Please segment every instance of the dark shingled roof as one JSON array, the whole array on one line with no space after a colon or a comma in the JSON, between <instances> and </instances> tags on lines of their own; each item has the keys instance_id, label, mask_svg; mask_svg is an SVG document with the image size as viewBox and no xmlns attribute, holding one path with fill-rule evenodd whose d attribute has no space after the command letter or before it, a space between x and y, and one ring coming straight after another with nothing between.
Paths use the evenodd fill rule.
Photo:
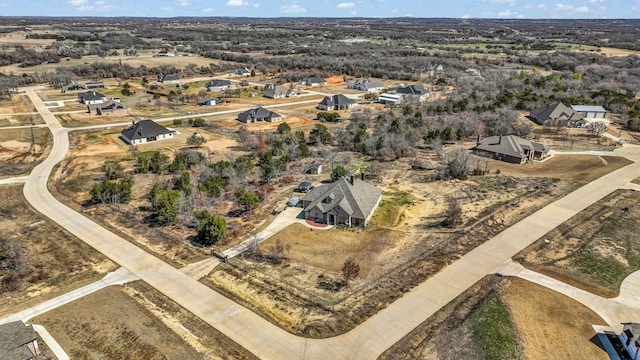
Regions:
<instances>
[{"instance_id":1,"label":"dark shingled roof","mask_svg":"<svg viewBox=\"0 0 640 360\"><path fill-rule=\"evenodd\" d=\"M547 151L545 145L527 140L513 135L509 135L505 136L494 136L482 139L477 145L476 149L514 157L520 159L525 157L525 150L541 152Z\"/></svg>"},{"instance_id":2,"label":"dark shingled roof","mask_svg":"<svg viewBox=\"0 0 640 360\"><path fill-rule=\"evenodd\" d=\"M318 104L320 105L324 105L331 108L336 107L343 107L357 103L356 100L351 99L342 94L338 94L340 95L327 96Z\"/></svg>"},{"instance_id":3,"label":"dark shingled roof","mask_svg":"<svg viewBox=\"0 0 640 360\"><path fill-rule=\"evenodd\" d=\"M32 359L33 355L26 345L37 339L37 336L31 325L26 326L21 320L0 325L0 359L7 360L23 360Z\"/></svg>"},{"instance_id":4,"label":"dark shingled roof","mask_svg":"<svg viewBox=\"0 0 640 360\"><path fill-rule=\"evenodd\" d=\"M230 80L222 79L213 79L206 84L206 87L217 87L230 86L231 84Z\"/></svg>"},{"instance_id":5,"label":"dark shingled roof","mask_svg":"<svg viewBox=\"0 0 640 360\"><path fill-rule=\"evenodd\" d=\"M583 119L582 115L569 107L568 107L561 103L551 103L534 109L530 111L530 115L538 124L544 125L548 121L554 119L561 120L565 120L571 122L578 120Z\"/></svg>"},{"instance_id":6,"label":"dark shingled roof","mask_svg":"<svg viewBox=\"0 0 640 360\"><path fill-rule=\"evenodd\" d=\"M420 95L420 96L429 94L428 93L428 91L421 86L419 85L410 85L412 86L398 88L396 92L400 94L411 95Z\"/></svg>"},{"instance_id":7,"label":"dark shingled roof","mask_svg":"<svg viewBox=\"0 0 640 360\"><path fill-rule=\"evenodd\" d=\"M238 116L238 120L246 122L250 119L252 120L257 119L274 118L278 118L282 116L267 109L262 107L257 108L251 109L241 113Z\"/></svg>"},{"instance_id":8,"label":"dark shingled roof","mask_svg":"<svg viewBox=\"0 0 640 360\"><path fill-rule=\"evenodd\" d=\"M151 120L145 119L146 120L141 120L122 131L121 134L130 140L144 139L165 134L169 134L174 131L170 130L163 126L158 124Z\"/></svg>"},{"instance_id":9,"label":"dark shingled roof","mask_svg":"<svg viewBox=\"0 0 640 360\"><path fill-rule=\"evenodd\" d=\"M358 179L354 180L353 184L345 178L343 178L331 184L319 186L313 189L305 196L304 201L311 201L304 211L309 211L317 206L324 214L338 205L353 218L365 219L374 209L378 200L382 194L381 190L366 182ZM324 201L329 198L332 201Z\"/></svg>"}]
</instances>

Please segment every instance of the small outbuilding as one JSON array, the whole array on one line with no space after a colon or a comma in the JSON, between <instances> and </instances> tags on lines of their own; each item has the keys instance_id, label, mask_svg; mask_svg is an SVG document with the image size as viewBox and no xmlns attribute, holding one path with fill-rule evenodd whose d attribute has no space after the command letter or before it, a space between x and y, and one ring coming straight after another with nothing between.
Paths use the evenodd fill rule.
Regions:
<instances>
[{"instance_id":1,"label":"small outbuilding","mask_svg":"<svg viewBox=\"0 0 640 360\"><path fill-rule=\"evenodd\" d=\"M217 99L210 97L203 97L197 101L197 105L200 106L213 106L217 105Z\"/></svg>"},{"instance_id":2,"label":"small outbuilding","mask_svg":"<svg viewBox=\"0 0 640 360\"><path fill-rule=\"evenodd\" d=\"M322 173L323 169L323 168L322 164L317 163L314 163L307 165L305 171L306 174L318 175Z\"/></svg>"},{"instance_id":3,"label":"small outbuilding","mask_svg":"<svg viewBox=\"0 0 640 360\"><path fill-rule=\"evenodd\" d=\"M581 114L583 117L591 119L605 119L607 112L602 106L580 105L571 105L570 107L576 112Z\"/></svg>"}]
</instances>

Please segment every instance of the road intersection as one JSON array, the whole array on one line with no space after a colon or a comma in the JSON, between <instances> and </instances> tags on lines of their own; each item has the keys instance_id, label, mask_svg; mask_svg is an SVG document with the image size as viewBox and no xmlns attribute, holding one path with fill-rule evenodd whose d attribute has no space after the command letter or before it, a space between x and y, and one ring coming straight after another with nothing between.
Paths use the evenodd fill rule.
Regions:
<instances>
[{"instance_id":1,"label":"road intersection","mask_svg":"<svg viewBox=\"0 0 640 360\"><path fill-rule=\"evenodd\" d=\"M597 179L547 206L505 230L451 264L346 334L326 339L311 339L299 337L289 333L205 286L184 272L173 267L106 229L61 203L50 194L47 188L49 176L54 166L64 158L69 146L68 132L75 129L64 129L32 88L25 91L53 134L53 147L49 157L36 167L26 181L23 191L26 199L39 211L97 250L200 318L260 358L267 359L374 359L424 321L487 274L492 272L524 248L584 209L617 189L621 188L640 175L640 163L636 162ZM627 147L622 153L635 160L640 159L640 149Z\"/></svg>"}]
</instances>

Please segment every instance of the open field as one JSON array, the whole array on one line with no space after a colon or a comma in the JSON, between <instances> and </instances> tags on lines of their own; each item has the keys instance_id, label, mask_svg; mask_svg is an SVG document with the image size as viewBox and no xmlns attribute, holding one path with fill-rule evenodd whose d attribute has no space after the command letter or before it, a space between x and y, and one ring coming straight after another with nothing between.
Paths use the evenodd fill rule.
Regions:
<instances>
[{"instance_id":1,"label":"open field","mask_svg":"<svg viewBox=\"0 0 640 360\"><path fill-rule=\"evenodd\" d=\"M0 177L9 177L27 174L32 169L48 155L51 145L51 134L48 129L25 127L26 128L6 129L0 129Z\"/></svg>"},{"instance_id":2,"label":"open field","mask_svg":"<svg viewBox=\"0 0 640 360\"><path fill-rule=\"evenodd\" d=\"M44 325L72 358L97 359L252 359L255 358L212 328L157 292L146 284L134 283L121 288L117 287L109 287L35 318L34 322Z\"/></svg>"},{"instance_id":3,"label":"open field","mask_svg":"<svg viewBox=\"0 0 640 360\"><path fill-rule=\"evenodd\" d=\"M2 186L0 190L0 231L7 246L18 254L18 267L11 272L0 271L0 278L2 282L0 294L0 317L22 310L97 280L116 268L114 264L84 243L67 234L65 230L51 223L33 210L23 199L21 186Z\"/></svg>"},{"instance_id":4,"label":"open field","mask_svg":"<svg viewBox=\"0 0 640 360\"><path fill-rule=\"evenodd\" d=\"M586 307L561 294L518 278L500 280L492 276L487 276L417 328L383 354L380 359L406 360L413 359L444 360L461 358L486 359L569 359L576 358L576 348L580 348L580 358L603 360L608 359L606 352L590 341L595 334L591 325L605 323L602 319ZM507 357L495 356L496 347L482 348L483 337L474 331L488 300L502 315L500 325L496 324L492 316L487 324L515 330L515 337L493 338L502 340L497 344L514 341L519 350ZM497 336L497 330L487 332L487 336ZM500 304L505 307L495 307Z\"/></svg>"},{"instance_id":5,"label":"open field","mask_svg":"<svg viewBox=\"0 0 640 360\"><path fill-rule=\"evenodd\" d=\"M640 210L636 206L640 196L638 192L627 190L620 190L591 206L526 249L514 260L522 262L524 266L543 273L575 286L605 297L615 297L618 293L619 287L623 279L631 273L640 269L640 258L637 254L640 249L640 242L637 231L637 225L640 220Z\"/></svg>"}]
</instances>

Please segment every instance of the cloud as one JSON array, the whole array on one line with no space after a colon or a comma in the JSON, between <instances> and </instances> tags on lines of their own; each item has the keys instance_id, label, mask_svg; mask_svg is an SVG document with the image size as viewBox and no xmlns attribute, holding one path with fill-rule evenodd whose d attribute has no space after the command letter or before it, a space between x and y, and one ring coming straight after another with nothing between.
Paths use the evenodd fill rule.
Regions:
<instances>
[{"instance_id":1,"label":"cloud","mask_svg":"<svg viewBox=\"0 0 640 360\"><path fill-rule=\"evenodd\" d=\"M290 5L287 5L283 6L280 8L282 12L287 13L302 13L306 12L306 9L298 4L294 4Z\"/></svg>"},{"instance_id":2,"label":"cloud","mask_svg":"<svg viewBox=\"0 0 640 360\"><path fill-rule=\"evenodd\" d=\"M92 5L87 5L87 0L70 0L70 4L72 1L81 6L77 7L75 10L85 12L91 11L104 12L109 11L115 8L115 6L107 3L103 0L93 1Z\"/></svg>"},{"instance_id":3,"label":"cloud","mask_svg":"<svg viewBox=\"0 0 640 360\"><path fill-rule=\"evenodd\" d=\"M356 6L356 4L352 2L341 2L343 3L338 3L336 7L339 8L343 9L348 8L355 8Z\"/></svg>"},{"instance_id":4,"label":"cloud","mask_svg":"<svg viewBox=\"0 0 640 360\"><path fill-rule=\"evenodd\" d=\"M78 6L83 5L87 3L87 0L69 0L68 3L74 6Z\"/></svg>"},{"instance_id":5,"label":"cloud","mask_svg":"<svg viewBox=\"0 0 640 360\"><path fill-rule=\"evenodd\" d=\"M179 5L177 6L185 7L183 6L188 6L189 4L189 0L176 0L176 3Z\"/></svg>"},{"instance_id":6,"label":"cloud","mask_svg":"<svg viewBox=\"0 0 640 360\"><path fill-rule=\"evenodd\" d=\"M570 13L577 13L575 12L582 13L586 13L590 12L590 8L586 6L584 6L576 7L570 4L557 3L556 5L555 3L555 9L558 11L562 11Z\"/></svg>"},{"instance_id":7,"label":"cloud","mask_svg":"<svg viewBox=\"0 0 640 360\"><path fill-rule=\"evenodd\" d=\"M249 3L243 0L228 0L226 4L228 6L247 6L248 4Z\"/></svg>"}]
</instances>

